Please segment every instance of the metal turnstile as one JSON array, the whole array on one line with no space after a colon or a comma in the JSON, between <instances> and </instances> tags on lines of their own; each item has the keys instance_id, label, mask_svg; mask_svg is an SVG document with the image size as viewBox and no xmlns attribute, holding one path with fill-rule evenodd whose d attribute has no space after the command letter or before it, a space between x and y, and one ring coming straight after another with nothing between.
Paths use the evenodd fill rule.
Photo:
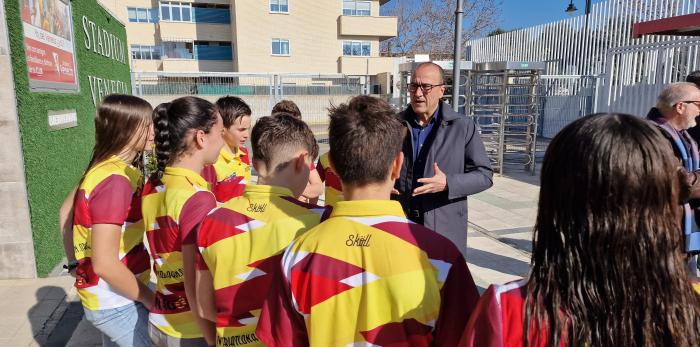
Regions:
<instances>
[{"instance_id":1,"label":"metal turnstile","mask_svg":"<svg viewBox=\"0 0 700 347\"><path fill-rule=\"evenodd\" d=\"M496 172L503 174L505 165L517 165L534 174L536 169L536 144L538 112L537 84L540 73L544 68L544 63L520 62L493 62L476 64L471 74L471 92L469 109L476 122L480 127L482 138L493 167Z\"/></svg>"}]
</instances>

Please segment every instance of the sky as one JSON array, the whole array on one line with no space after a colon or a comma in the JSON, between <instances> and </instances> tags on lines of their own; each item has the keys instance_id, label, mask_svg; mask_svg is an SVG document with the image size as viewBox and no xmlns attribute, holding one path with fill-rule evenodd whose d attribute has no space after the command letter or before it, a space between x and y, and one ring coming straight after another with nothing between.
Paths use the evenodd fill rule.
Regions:
<instances>
[{"instance_id":1,"label":"sky","mask_svg":"<svg viewBox=\"0 0 700 347\"><path fill-rule=\"evenodd\" d=\"M570 0L501 0L499 27L508 30L527 27L564 19L569 17L565 12ZM584 14L585 6L585 0L574 0L573 2L578 10L574 15L580 15ZM594 4L602 0L592 0Z\"/></svg>"}]
</instances>

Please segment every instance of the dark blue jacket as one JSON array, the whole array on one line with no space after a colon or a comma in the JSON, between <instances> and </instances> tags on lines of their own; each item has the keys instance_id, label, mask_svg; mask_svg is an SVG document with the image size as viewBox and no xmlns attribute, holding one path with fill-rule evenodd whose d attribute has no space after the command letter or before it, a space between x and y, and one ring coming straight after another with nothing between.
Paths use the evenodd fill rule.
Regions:
<instances>
[{"instance_id":1,"label":"dark blue jacket","mask_svg":"<svg viewBox=\"0 0 700 347\"><path fill-rule=\"evenodd\" d=\"M467 196L486 190L492 186L493 171L478 130L472 118L454 112L449 104L443 103L440 108L440 125L436 124L435 135L428 152L422 177L434 177L433 163L437 163L439 168L447 177L447 191L425 195L420 199L412 199L411 194L416 187L412 187L413 175L413 141L407 117L415 117L410 106L398 116L408 129L403 146L404 160L400 176L395 185L400 194L396 199L400 201L406 213L412 208L422 211L425 226L450 239L465 256L466 252L467 224Z\"/></svg>"}]
</instances>

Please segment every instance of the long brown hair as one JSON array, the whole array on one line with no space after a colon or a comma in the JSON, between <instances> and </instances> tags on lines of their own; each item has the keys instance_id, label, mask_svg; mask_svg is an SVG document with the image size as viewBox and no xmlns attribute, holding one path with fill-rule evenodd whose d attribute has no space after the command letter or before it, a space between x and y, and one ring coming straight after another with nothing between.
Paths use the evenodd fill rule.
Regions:
<instances>
[{"instance_id":1,"label":"long brown hair","mask_svg":"<svg viewBox=\"0 0 700 347\"><path fill-rule=\"evenodd\" d=\"M111 94L106 96L98 107L94 122L95 126L95 144L90 161L80 181L80 185L89 171L96 165L123 151L136 138L143 137L146 142L145 136L152 123L152 106L146 101L135 96L120 94ZM134 164L139 164L138 155ZM145 143L134 147L142 148Z\"/></svg>"},{"instance_id":2,"label":"long brown hair","mask_svg":"<svg viewBox=\"0 0 700 347\"><path fill-rule=\"evenodd\" d=\"M637 117L620 114L595 114L576 121L566 127L554 138L546 152L542 170L538 214L533 237L532 271L527 286L523 341L526 346L559 346L562 341L566 345L609 346L696 346L700 340L700 300L693 290L685 265L682 243L681 216L678 201L680 186L673 154L667 141L657 129Z\"/></svg>"}]
</instances>

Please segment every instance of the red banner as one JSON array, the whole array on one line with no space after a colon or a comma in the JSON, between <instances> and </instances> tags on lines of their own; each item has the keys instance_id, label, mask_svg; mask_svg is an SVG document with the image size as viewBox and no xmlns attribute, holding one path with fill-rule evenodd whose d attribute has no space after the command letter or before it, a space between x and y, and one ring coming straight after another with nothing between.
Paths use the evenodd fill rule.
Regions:
<instances>
[{"instance_id":1,"label":"red banner","mask_svg":"<svg viewBox=\"0 0 700 347\"><path fill-rule=\"evenodd\" d=\"M25 47L30 80L34 80L58 83L67 83L72 84L76 83L74 60L73 54L43 43L25 37Z\"/></svg>"},{"instance_id":2,"label":"red banner","mask_svg":"<svg viewBox=\"0 0 700 347\"><path fill-rule=\"evenodd\" d=\"M20 0L22 5L22 13L24 40L30 84L34 89L63 90L78 90L78 82L75 55L71 8L68 0Z\"/></svg>"}]
</instances>

